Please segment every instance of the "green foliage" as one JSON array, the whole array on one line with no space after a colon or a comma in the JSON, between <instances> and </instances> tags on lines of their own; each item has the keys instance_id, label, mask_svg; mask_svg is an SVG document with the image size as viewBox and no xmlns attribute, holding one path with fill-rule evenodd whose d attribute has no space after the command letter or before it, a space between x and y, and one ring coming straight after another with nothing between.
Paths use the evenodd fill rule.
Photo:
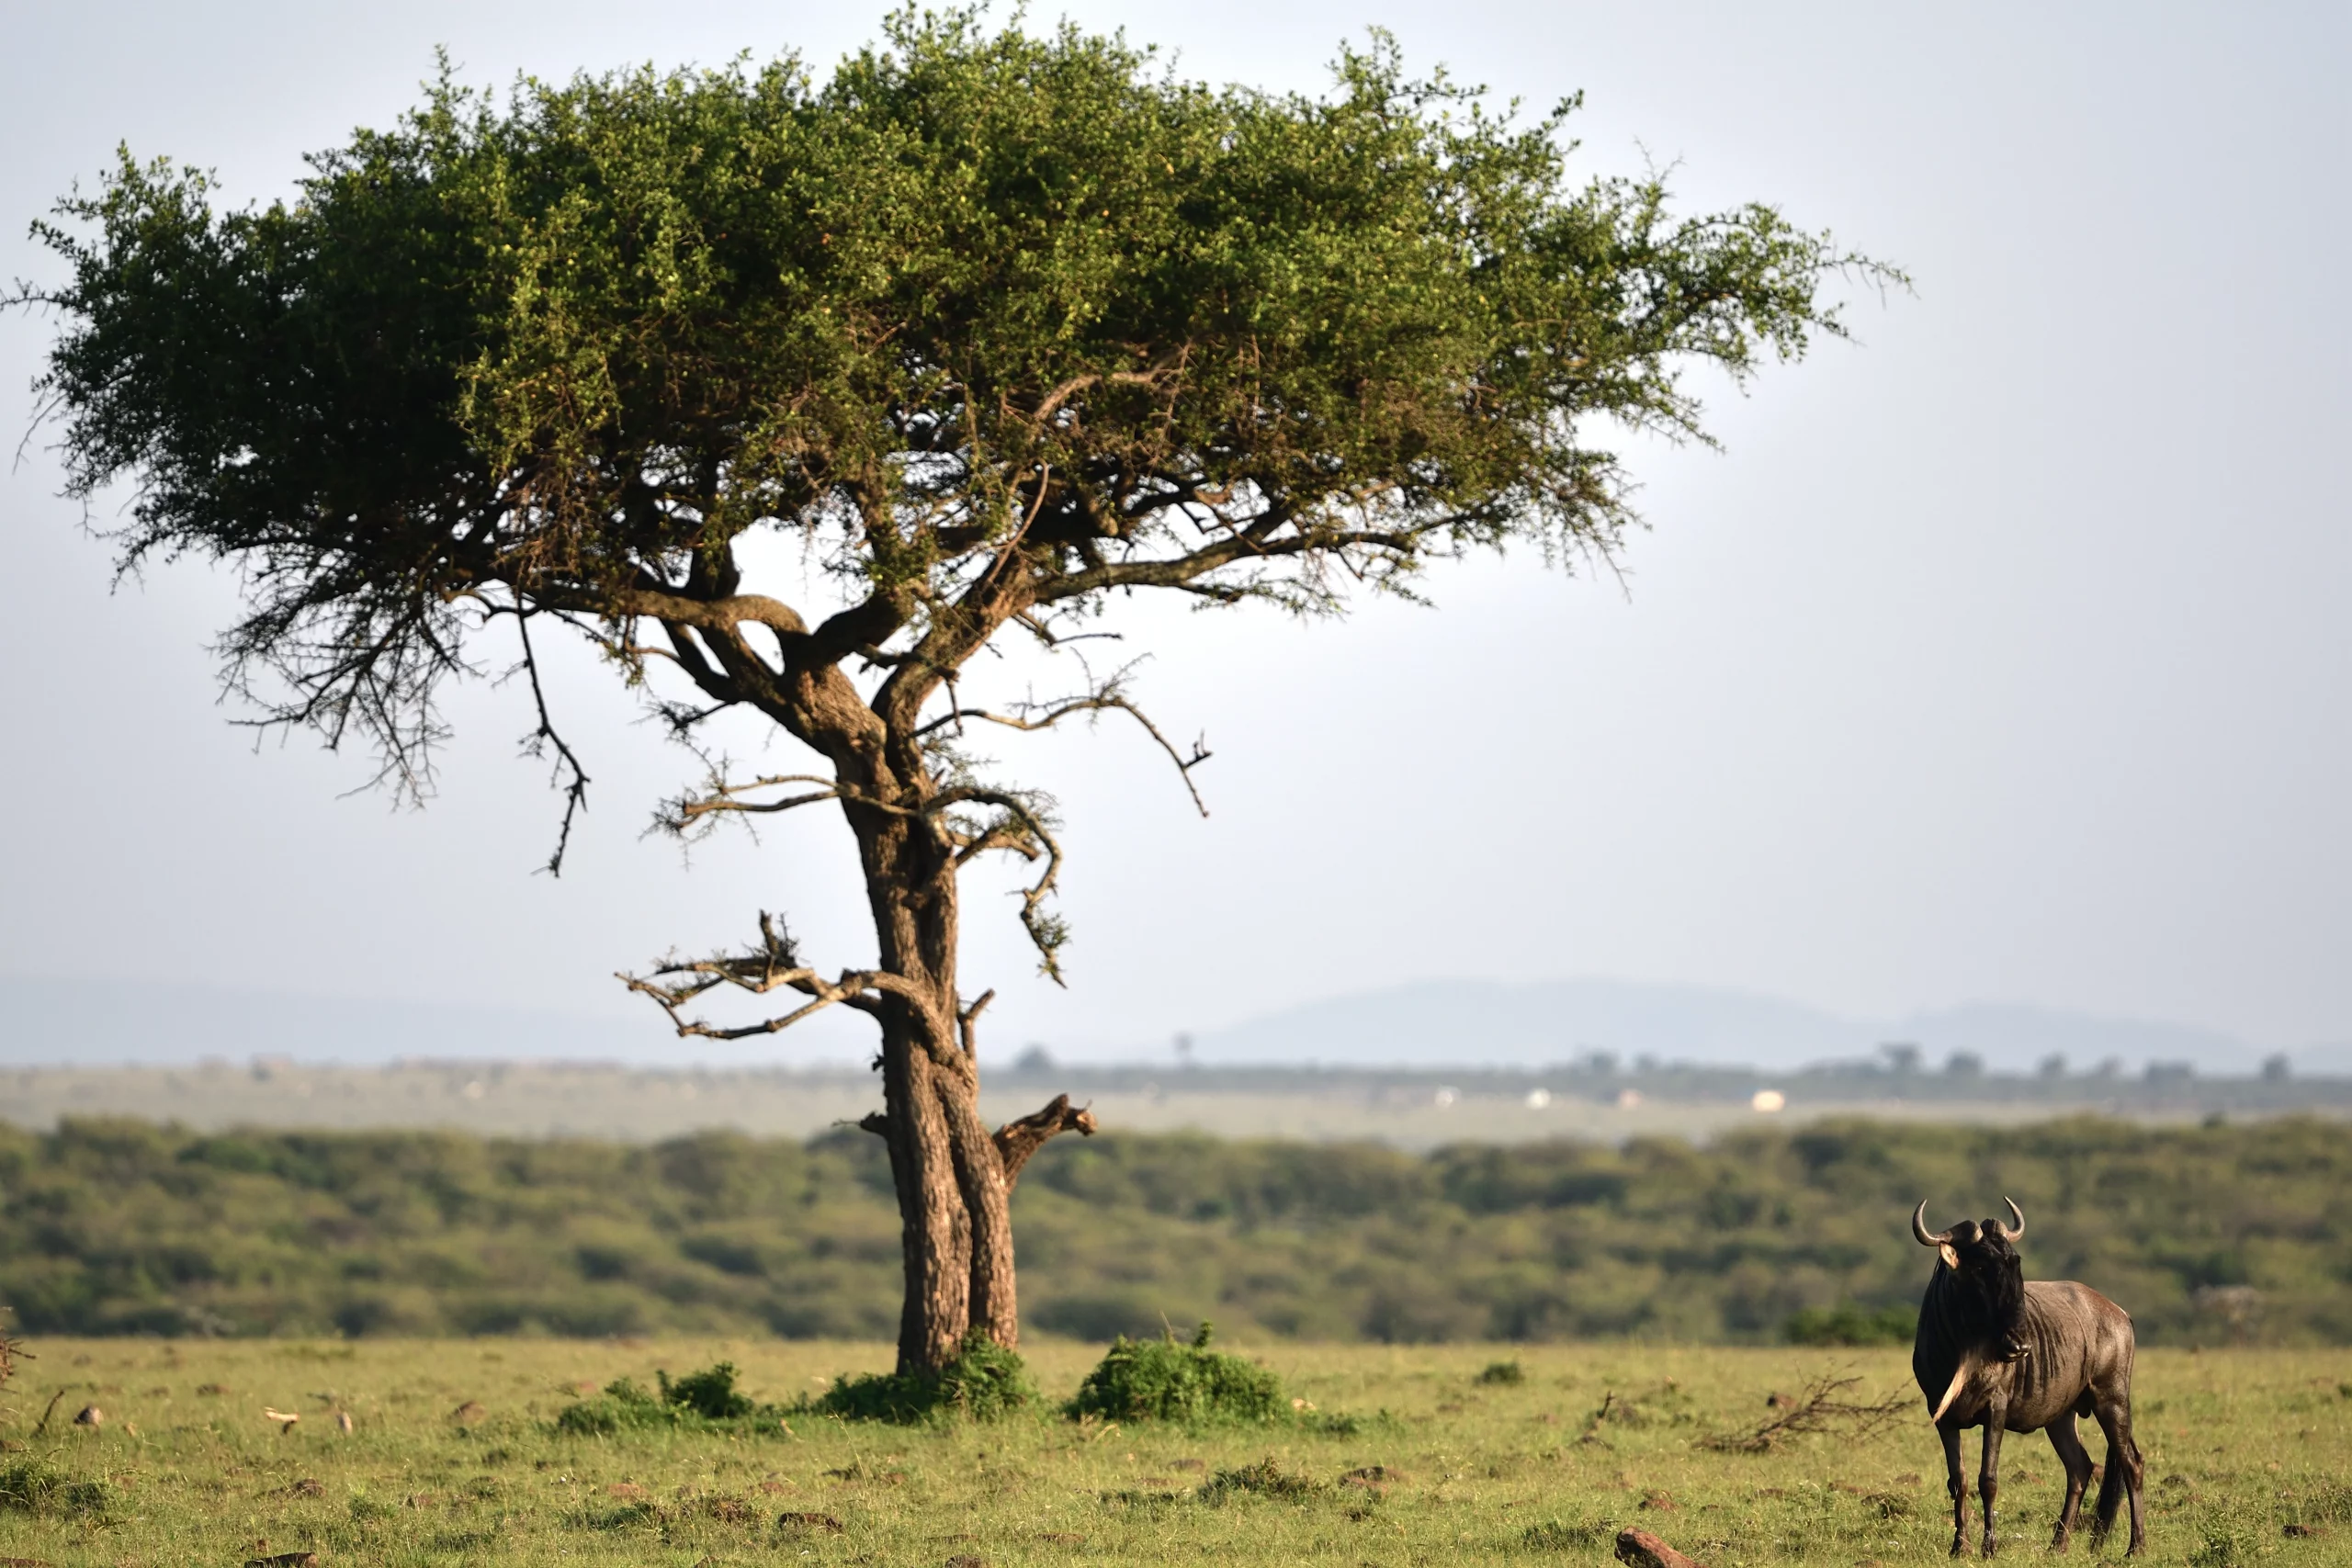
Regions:
<instances>
[{"instance_id":1,"label":"green foliage","mask_svg":"<svg viewBox=\"0 0 2352 1568\"><path fill-rule=\"evenodd\" d=\"M27 1515L84 1517L103 1515L110 1500L110 1491L104 1482L73 1478L44 1457L30 1456L15 1459L0 1466L0 1509Z\"/></svg>"},{"instance_id":2,"label":"green foliage","mask_svg":"<svg viewBox=\"0 0 2352 1568\"><path fill-rule=\"evenodd\" d=\"M1569 178L1566 113L1521 124L1442 80L1412 78L1386 39L1343 58L1320 98L1182 82L1116 37L985 29L974 11L903 12L820 85L795 57L701 72L628 71L479 94L445 78L399 123L317 154L295 200L221 213L203 175L130 155L41 229L65 276L31 298L63 317L45 386L66 421L62 451L77 492L138 474L127 558L186 551L244 561L249 614L224 644L236 670L276 669L295 689L280 716L371 738L403 760L431 739L430 701L485 603L624 623L649 613L646 584L704 604L735 593L733 542L756 530L795 535L869 606L834 659L866 638L947 625L1016 534L1040 610L1093 611L1139 585L1324 609L1347 576L1402 589L1429 558L1527 539L1556 554L1609 546L1630 516L1611 432L1703 435L1687 366L1714 365L1736 380L1840 324L1815 295L1831 271L1886 276L1759 205L1678 218L1660 182Z\"/></svg>"},{"instance_id":3,"label":"green foliage","mask_svg":"<svg viewBox=\"0 0 2352 1568\"><path fill-rule=\"evenodd\" d=\"M995 1344L979 1329L970 1331L957 1357L938 1372L875 1373L839 1378L808 1407L819 1413L849 1419L912 1424L956 1418L983 1421L996 1420L1032 1406L1038 1396L1019 1354Z\"/></svg>"},{"instance_id":4,"label":"green foliage","mask_svg":"<svg viewBox=\"0 0 2352 1568\"><path fill-rule=\"evenodd\" d=\"M1212 1325L1204 1319L1191 1343L1179 1342L1170 1332L1159 1340L1117 1340L1080 1385L1067 1412L1073 1417L1094 1416L1120 1420L1151 1419L1193 1422L1266 1421L1286 1414L1278 1378L1248 1359L1211 1348Z\"/></svg>"},{"instance_id":5,"label":"green foliage","mask_svg":"<svg viewBox=\"0 0 2352 1568\"><path fill-rule=\"evenodd\" d=\"M1200 1490L1200 1499L1212 1505L1247 1495L1295 1501L1315 1496L1328 1488L1311 1476L1283 1469L1275 1458L1268 1456L1256 1461L1216 1472Z\"/></svg>"},{"instance_id":6,"label":"green foliage","mask_svg":"<svg viewBox=\"0 0 2352 1568\"><path fill-rule=\"evenodd\" d=\"M1899 1303L1871 1309L1849 1301L1833 1308L1804 1308L1791 1315L1782 1326L1782 1336L1791 1345L1850 1346L1910 1343L1917 1328L1917 1308Z\"/></svg>"},{"instance_id":7,"label":"green foliage","mask_svg":"<svg viewBox=\"0 0 2352 1568\"><path fill-rule=\"evenodd\" d=\"M1093 1341L1159 1339L1163 1323L1209 1316L1254 1347L1277 1339L1515 1342L1623 1337L1779 1344L1792 1316L1850 1308L1892 1325L1915 1310L1930 1262L1907 1233L1907 1213L1924 1196L1939 1226L2014 1194L2029 1212L2028 1277L2083 1279L2125 1305L2144 1345L2229 1343L2236 1332L2202 1288L2247 1284L2260 1293L2252 1332L2265 1344L2352 1344L2352 1143L2335 1121L2278 1119L2210 1128L2083 1120L1988 1128L1844 1122L1688 1144L1462 1145L1419 1156L1374 1147L1104 1134L1049 1144L1027 1167L1014 1198L1026 1329ZM315 1340L442 1335L895 1337L901 1254L886 1153L872 1136L846 1132L805 1144L710 1134L649 1145L477 1138L439 1133L197 1133L122 1122L69 1122L42 1134L0 1125L0 1303L26 1334L272 1335ZM2338 1369L2318 1390L2337 1409Z\"/></svg>"},{"instance_id":8,"label":"green foliage","mask_svg":"<svg viewBox=\"0 0 2352 1568\"><path fill-rule=\"evenodd\" d=\"M623 1378L607 1384L598 1394L571 1404L557 1416L557 1429L582 1436L614 1436L622 1432L673 1426L679 1414L630 1379Z\"/></svg>"},{"instance_id":9,"label":"green foliage","mask_svg":"<svg viewBox=\"0 0 2352 1568\"><path fill-rule=\"evenodd\" d=\"M2239 1507L2207 1508L2195 1521L2196 1543L2187 1556L2191 1568L2248 1568L2258 1560L2271 1555L2274 1549L2270 1532L2256 1517Z\"/></svg>"},{"instance_id":10,"label":"green foliage","mask_svg":"<svg viewBox=\"0 0 2352 1568\"><path fill-rule=\"evenodd\" d=\"M623 1377L606 1384L597 1394L567 1406L556 1418L556 1429L584 1436L613 1436L626 1431L743 1424L748 1418L773 1414L736 1390L737 1367L723 1361L673 1382L665 1371L656 1371L659 1393L649 1393L632 1379Z\"/></svg>"},{"instance_id":11,"label":"green foliage","mask_svg":"<svg viewBox=\"0 0 2352 1568\"><path fill-rule=\"evenodd\" d=\"M656 1372L663 1403L687 1410L707 1420L725 1420L749 1416L756 1409L752 1401L734 1389L737 1369L732 1362L721 1361L701 1371L688 1374L673 1382L666 1372Z\"/></svg>"}]
</instances>

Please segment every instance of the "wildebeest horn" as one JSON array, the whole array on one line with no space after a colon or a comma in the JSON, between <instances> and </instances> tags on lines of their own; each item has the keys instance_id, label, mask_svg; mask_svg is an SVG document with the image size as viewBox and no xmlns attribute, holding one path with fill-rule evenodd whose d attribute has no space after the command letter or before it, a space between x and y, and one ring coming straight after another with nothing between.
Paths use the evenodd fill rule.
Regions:
<instances>
[{"instance_id":1,"label":"wildebeest horn","mask_svg":"<svg viewBox=\"0 0 2352 1568\"><path fill-rule=\"evenodd\" d=\"M1922 1200L1912 1219L1912 1226L1915 1236L1921 1245L1932 1247L1941 1247L1949 1243L1951 1234L1950 1229L1940 1233L1931 1233L1926 1228L1925 1222L1926 1201Z\"/></svg>"},{"instance_id":2,"label":"wildebeest horn","mask_svg":"<svg viewBox=\"0 0 2352 1568\"><path fill-rule=\"evenodd\" d=\"M2001 1226L1996 1223L1993 1228L2000 1234L2005 1240L2013 1243L2025 1235L2026 1222L2021 1211L2013 1200L2005 1196L2003 1201L2011 1214L2014 1224L2008 1226Z\"/></svg>"}]
</instances>

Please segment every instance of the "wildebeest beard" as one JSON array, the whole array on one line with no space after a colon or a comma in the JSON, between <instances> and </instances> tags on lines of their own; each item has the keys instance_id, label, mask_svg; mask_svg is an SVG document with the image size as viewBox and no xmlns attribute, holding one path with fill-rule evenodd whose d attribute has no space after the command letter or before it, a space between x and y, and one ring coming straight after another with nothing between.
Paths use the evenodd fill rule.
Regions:
<instances>
[{"instance_id":1,"label":"wildebeest beard","mask_svg":"<svg viewBox=\"0 0 2352 1568\"><path fill-rule=\"evenodd\" d=\"M1980 1336L1980 1344L1994 1347L2014 1344L2022 1322L2024 1297L2021 1259L2006 1242L1989 1233L1989 1226L1975 1248L1981 1256L1967 1260L1976 1266L1958 1271L1952 1282L1961 1298L1959 1317Z\"/></svg>"}]
</instances>

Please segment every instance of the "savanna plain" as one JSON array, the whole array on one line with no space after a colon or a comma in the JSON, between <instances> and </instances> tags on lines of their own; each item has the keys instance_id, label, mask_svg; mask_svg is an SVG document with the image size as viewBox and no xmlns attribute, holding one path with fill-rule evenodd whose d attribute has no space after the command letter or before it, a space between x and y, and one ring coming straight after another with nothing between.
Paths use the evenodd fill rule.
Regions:
<instances>
[{"instance_id":1,"label":"savanna plain","mask_svg":"<svg viewBox=\"0 0 2352 1568\"><path fill-rule=\"evenodd\" d=\"M1102 1350L1066 1339L1024 1349L1043 1398L1025 1414L907 1427L794 1413L732 1430L566 1431L561 1412L619 1378L643 1384L728 1360L753 1397L787 1407L843 1374L888 1367L887 1346L745 1338L267 1341L41 1338L0 1409L0 1559L119 1568L224 1562L315 1551L322 1563L955 1564L1608 1562L1617 1529L1639 1526L1708 1563L1893 1563L1942 1559L1951 1537L1937 1442L1917 1402L1874 1430L1796 1434L1751 1453L1710 1446L1754 1431L1824 1376L1856 1377L1851 1402L1911 1392L1900 1348L1675 1348L1645 1345L1234 1346L1279 1375L1291 1417L1230 1426L1072 1420L1058 1410ZM2155 1347L2142 1351L2136 1404L2151 1505L2149 1561L2199 1565L2352 1562L2352 1351ZM2063 1476L2043 1438L2008 1439L2001 1494L2005 1556L2044 1556ZM84 1405L98 1406L101 1425L71 1424Z\"/></svg>"}]
</instances>

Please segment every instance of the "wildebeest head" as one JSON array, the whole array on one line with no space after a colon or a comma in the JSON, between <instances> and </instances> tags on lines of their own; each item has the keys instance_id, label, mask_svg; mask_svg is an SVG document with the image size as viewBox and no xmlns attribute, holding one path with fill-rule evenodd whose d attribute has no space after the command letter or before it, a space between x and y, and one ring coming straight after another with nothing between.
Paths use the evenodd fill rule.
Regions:
<instances>
[{"instance_id":1,"label":"wildebeest head","mask_svg":"<svg viewBox=\"0 0 2352 1568\"><path fill-rule=\"evenodd\" d=\"M2014 1245L2025 1233L2025 1219L2017 1203L2004 1197L2013 1223L2006 1225L1992 1217L1980 1223L1965 1220L1939 1234L1926 1229L1924 1200L1916 1212L1912 1223L1915 1237L1924 1246L1937 1248L1944 1269L1949 1270L1950 1306L1962 1338L1981 1343L2007 1336L2015 1329L2023 1308L2022 1265Z\"/></svg>"}]
</instances>

